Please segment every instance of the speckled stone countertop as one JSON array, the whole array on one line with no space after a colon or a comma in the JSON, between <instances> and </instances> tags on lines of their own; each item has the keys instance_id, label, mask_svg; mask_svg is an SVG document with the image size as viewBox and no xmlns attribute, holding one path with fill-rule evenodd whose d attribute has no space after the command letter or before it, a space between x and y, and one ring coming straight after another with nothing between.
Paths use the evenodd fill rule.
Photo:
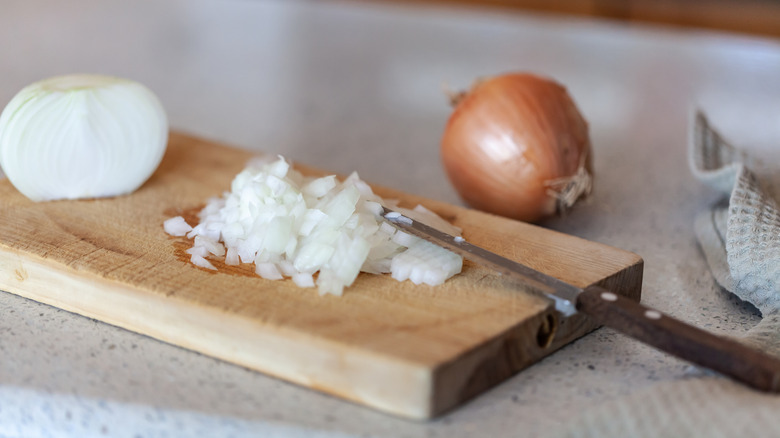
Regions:
<instances>
[{"instance_id":1,"label":"speckled stone countertop","mask_svg":"<svg viewBox=\"0 0 780 438\"><path fill-rule=\"evenodd\" d=\"M727 294L714 283L693 235L693 217L719 199L715 193L695 182L688 169L686 151L688 117L694 105L703 108L726 136L771 164L780 156L780 42L739 36L530 15L367 2L268 2L241 0L74 0L68 1L4 0L0 20L0 101L7 102L22 86L44 77L73 72L107 73L132 78L150 86L162 99L174 128L249 149L273 151L305 163L339 172L357 171L373 182L449 202L459 202L438 164L438 142L449 111L440 86L465 87L478 77L508 70L529 70L554 77L567 86L591 125L596 175L595 196L569 216L542 225L635 252L645 259L643 299L647 304L717 333L739 335L758 321L757 311ZM684 376L688 365L604 328L588 335L448 415L431 422L411 422L386 415L102 323L0 291L0 437L359 436L399 437L538 436L553 434L565 419L602 403Z\"/></svg>"}]
</instances>

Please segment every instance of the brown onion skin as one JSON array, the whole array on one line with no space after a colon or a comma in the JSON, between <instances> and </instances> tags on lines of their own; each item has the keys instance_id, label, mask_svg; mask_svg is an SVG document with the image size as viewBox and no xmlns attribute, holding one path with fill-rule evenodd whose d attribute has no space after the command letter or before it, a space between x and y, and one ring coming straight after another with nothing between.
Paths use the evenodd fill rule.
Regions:
<instances>
[{"instance_id":1,"label":"brown onion skin","mask_svg":"<svg viewBox=\"0 0 780 438\"><path fill-rule=\"evenodd\" d=\"M446 173L462 199L473 208L522 221L534 222L556 213L556 199L548 194L544 182L573 175L583 163L590 174L592 157L587 124L564 87L551 80L526 73L511 73L490 78L478 83L456 102L456 106L447 123L441 145L441 156Z\"/></svg>"}]
</instances>

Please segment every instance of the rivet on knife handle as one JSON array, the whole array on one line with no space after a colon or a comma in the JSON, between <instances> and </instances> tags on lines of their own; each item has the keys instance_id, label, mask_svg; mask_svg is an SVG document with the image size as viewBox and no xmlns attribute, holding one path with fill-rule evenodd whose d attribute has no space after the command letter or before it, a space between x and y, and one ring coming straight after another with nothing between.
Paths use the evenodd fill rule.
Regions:
<instances>
[{"instance_id":1,"label":"rivet on knife handle","mask_svg":"<svg viewBox=\"0 0 780 438\"><path fill-rule=\"evenodd\" d=\"M780 359L725 337L720 337L668 316L598 286L590 286L583 290L558 279L459 239L435 228L399 214L384 218L400 229L448 249L476 263L521 280L533 291L541 293L554 301L556 309L566 316L579 312L586 314L602 325L610 327L658 349L701 366L723 374L759 390L780 392ZM393 211L385 206L383 216Z\"/></svg>"}]
</instances>

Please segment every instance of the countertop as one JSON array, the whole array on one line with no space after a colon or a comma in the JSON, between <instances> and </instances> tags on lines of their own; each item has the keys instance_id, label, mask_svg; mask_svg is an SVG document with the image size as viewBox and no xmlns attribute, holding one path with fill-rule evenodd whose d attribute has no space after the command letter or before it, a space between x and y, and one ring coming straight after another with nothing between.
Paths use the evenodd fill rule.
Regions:
<instances>
[{"instance_id":1,"label":"countertop","mask_svg":"<svg viewBox=\"0 0 780 438\"><path fill-rule=\"evenodd\" d=\"M761 319L758 311L722 290L713 280L693 233L693 219L721 197L692 178L687 163L688 123L692 108L702 108L724 135L771 167L780 157L780 41L718 33L443 6L360 2L275 2L240 0L71 0L4 0L0 23L0 102L6 103L22 87L38 79L73 72L105 73L136 79L155 91L163 102L173 128L247 149L269 151L334 172L358 171L368 181L452 203L460 202L440 167L438 144L450 110L441 87L467 88L477 77L521 69L550 76L565 84L590 124L596 175L594 196L568 215L541 225L634 252L645 258L643 302L719 334L740 335ZM0 437L68 436L76 437L249 436L383 437L540 436L557 433L566 420L603 404L686 378L689 365L604 328L575 342L444 417L426 423L400 419L52 307L0 291Z\"/></svg>"}]
</instances>

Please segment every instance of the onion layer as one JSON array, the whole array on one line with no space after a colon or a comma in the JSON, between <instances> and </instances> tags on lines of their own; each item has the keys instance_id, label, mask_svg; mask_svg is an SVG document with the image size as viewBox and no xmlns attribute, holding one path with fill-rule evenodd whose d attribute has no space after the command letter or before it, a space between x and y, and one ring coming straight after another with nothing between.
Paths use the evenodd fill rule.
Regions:
<instances>
[{"instance_id":1,"label":"onion layer","mask_svg":"<svg viewBox=\"0 0 780 438\"><path fill-rule=\"evenodd\" d=\"M51 78L30 85L21 90L9 103L0 116L0 164L12 184L23 194L34 201L104 197L126 194L136 190L148 179L160 163L167 145L168 127L166 115L157 97L141 84L125 79L96 75L69 75Z\"/></svg>"},{"instance_id":2,"label":"onion layer","mask_svg":"<svg viewBox=\"0 0 780 438\"><path fill-rule=\"evenodd\" d=\"M445 170L456 190L465 202L474 208L515 219L532 222L568 209L580 198L591 191L592 157L587 124L564 87L551 80L524 73L514 73L494 77L477 83L467 92L454 96L453 101L455 108L447 123L441 145L441 156Z\"/></svg>"}]
</instances>

